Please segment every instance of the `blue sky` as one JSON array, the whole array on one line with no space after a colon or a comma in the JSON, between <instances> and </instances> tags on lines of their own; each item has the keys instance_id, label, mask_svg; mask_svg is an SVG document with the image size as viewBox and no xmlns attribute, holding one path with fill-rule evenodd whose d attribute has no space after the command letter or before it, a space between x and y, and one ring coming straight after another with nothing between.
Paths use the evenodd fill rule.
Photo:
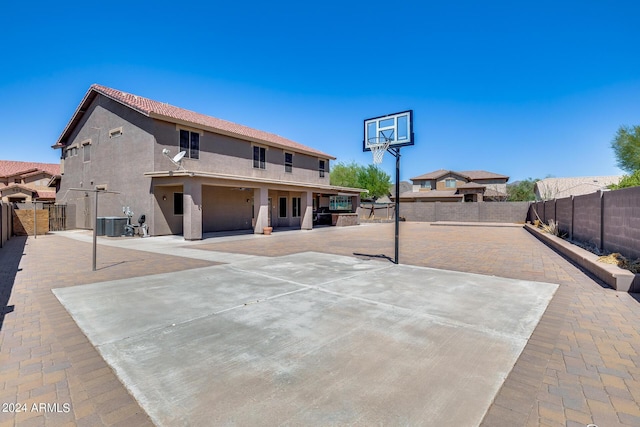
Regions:
<instances>
[{"instance_id":1,"label":"blue sky","mask_svg":"<svg viewBox=\"0 0 640 427\"><path fill-rule=\"evenodd\" d=\"M391 2L330 0L321 2L124 2L11 2L3 6L0 22L3 64L0 68L0 120L3 130L1 159L48 162L58 162L59 152L51 148L92 82L278 134L337 156L339 161L370 164L371 153L362 153L363 119L413 108L416 145L402 149L401 179L406 179L437 169L469 170L482 169L511 176L511 181L531 177L605 175L620 174L609 144L620 125L640 125L640 26L637 21L640 3L633 1L428 1ZM386 154L382 168L393 177L394 159Z\"/></svg>"}]
</instances>

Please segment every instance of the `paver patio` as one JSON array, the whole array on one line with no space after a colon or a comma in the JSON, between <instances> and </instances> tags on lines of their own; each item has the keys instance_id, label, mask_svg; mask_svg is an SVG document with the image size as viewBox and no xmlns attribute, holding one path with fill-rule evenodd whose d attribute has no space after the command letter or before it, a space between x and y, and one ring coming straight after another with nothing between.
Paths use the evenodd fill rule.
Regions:
<instances>
[{"instance_id":1,"label":"paver patio","mask_svg":"<svg viewBox=\"0 0 640 427\"><path fill-rule=\"evenodd\" d=\"M640 426L640 305L634 296L605 288L520 228L431 226L425 223L402 223L400 261L409 264L528 280L556 283L561 285L485 418L484 426L549 425L585 426L591 422L600 426ZM99 272L90 272L90 244L53 235L27 239L14 237L0 252L0 302L7 306L0 334L0 402L70 402L71 412L30 412L18 414L0 413L0 425L144 425L150 421L55 298L49 289L212 265L209 261L100 245ZM393 228L391 224L377 224L341 229L332 228L303 232L279 233L234 241L209 239L189 247L205 250L264 256L316 251L352 256L356 253L393 255Z\"/></svg>"}]
</instances>

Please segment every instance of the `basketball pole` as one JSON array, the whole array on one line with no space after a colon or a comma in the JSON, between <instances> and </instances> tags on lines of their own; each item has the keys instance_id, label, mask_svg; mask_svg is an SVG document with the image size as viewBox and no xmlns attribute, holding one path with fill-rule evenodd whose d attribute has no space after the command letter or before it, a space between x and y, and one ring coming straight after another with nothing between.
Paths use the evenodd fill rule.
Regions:
<instances>
[{"instance_id":1,"label":"basketball pole","mask_svg":"<svg viewBox=\"0 0 640 427\"><path fill-rule=\"evenodd\" d=\"M395 252L394 263L399 265L399 221L400 189L400 147L396 147L388 150L391 154L395 156L396 160L396 170L395 179L396 183L395 190Z\"/></svg>"}]
</instances>

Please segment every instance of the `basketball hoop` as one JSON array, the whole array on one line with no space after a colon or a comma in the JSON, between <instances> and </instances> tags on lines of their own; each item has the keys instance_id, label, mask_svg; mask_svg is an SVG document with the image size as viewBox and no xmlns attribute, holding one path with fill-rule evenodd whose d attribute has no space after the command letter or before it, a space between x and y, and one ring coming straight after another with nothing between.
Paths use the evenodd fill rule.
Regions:
<instances>
[{"instance_id":1,"label":"basketball hoop","mask_svg":"<svg viewBox=\"0 0 640 427\"><path fill-rule=\"evenodd\" d=\"M373 164L382 164L383 156L389 147L392 140L389 138L382 138L384 137L376 138L370 138L368 147L373 154Z\"/></svg>"}]
</instances>

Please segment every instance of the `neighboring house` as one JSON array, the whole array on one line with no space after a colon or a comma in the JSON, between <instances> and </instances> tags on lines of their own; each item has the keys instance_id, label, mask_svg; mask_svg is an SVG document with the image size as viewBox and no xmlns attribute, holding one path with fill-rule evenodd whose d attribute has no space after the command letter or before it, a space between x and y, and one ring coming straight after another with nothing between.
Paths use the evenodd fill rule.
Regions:
<instances>
[{"instance_id":1,"label":"neighboring house","mask_svg":"<svg viewBox=\"0 0 640 427\"><path fill-rule=\"evenodd\" d=\"M548 200L580 195L589 194L600 190L604 190L613 184L618 184L622 177L620 176L595 176L593 177L550 178L543 179L534 183L534 189L536 200Z\"/></svg>"},{"instance_id":2,"label":"neighboring house","mask_svg":"<svg viewBox=\"0 0 640 427\"><path fill-rule=\"evenodd\" d=\"M506 183L510 177L482 170L470 171L438 170L412 178L413 186L412 191L400 193L400 201L420 201L467 202L500 201L506 200L507 196Z\"/></svg>"},{"instance_id":3,"label":"neighboring house","mask_svg":"<svg viewBox=\"0 0 640 427\"><path fill-rule=\"evenodd\" d=\"M25 202L38 201L51 202L55 201L56 191L50 185L54 186L56 182L56 178L60 173L60 166L56 164L16 161L0 160L0 199L4 202Z\"/></svg>"},{"instance_id":4,"label":"neighboring house","mask_svg":"<svg viewBox=\"0 0 640 427\"><path fill-rule=\"evenodd\" d=\"M392 184L389 189L389 194L378 198L375 201L375 203L381 205L390 203L394 203L393 202L390 196L395 196L395 184ZM411 183L407 181L400 181L400 193L411 192L413 187Z\"/></svg>"},{"instance_id":5,"label":"neighboring house","mask_svg":"<svg viewBox=\"0 0 640 427\"><path fill-rule=\"evenodd\" d=\"M76 216L70 222L80 228L92 228L94 193L70 189L101 189L118 193L100 195L98 216L122 216L123 205L135 212L134 223L140 214L145 214L151 235L183 234L186 240L201 239L204 232L247 229L261 234L265 226L313 228L313 208L323 208L336 212L354 212L358 205L361 189L336 187L329 184L330 161L336 157L279 136L99 85L93 85L89 89L53 148L60 149L64 168L57 197L58 202L76 205ZM180 152L186 153L179 166L173 164L171 158ZM163 150L170 150L169 156L163 154Z\"/></svg>"}]
</instances>

